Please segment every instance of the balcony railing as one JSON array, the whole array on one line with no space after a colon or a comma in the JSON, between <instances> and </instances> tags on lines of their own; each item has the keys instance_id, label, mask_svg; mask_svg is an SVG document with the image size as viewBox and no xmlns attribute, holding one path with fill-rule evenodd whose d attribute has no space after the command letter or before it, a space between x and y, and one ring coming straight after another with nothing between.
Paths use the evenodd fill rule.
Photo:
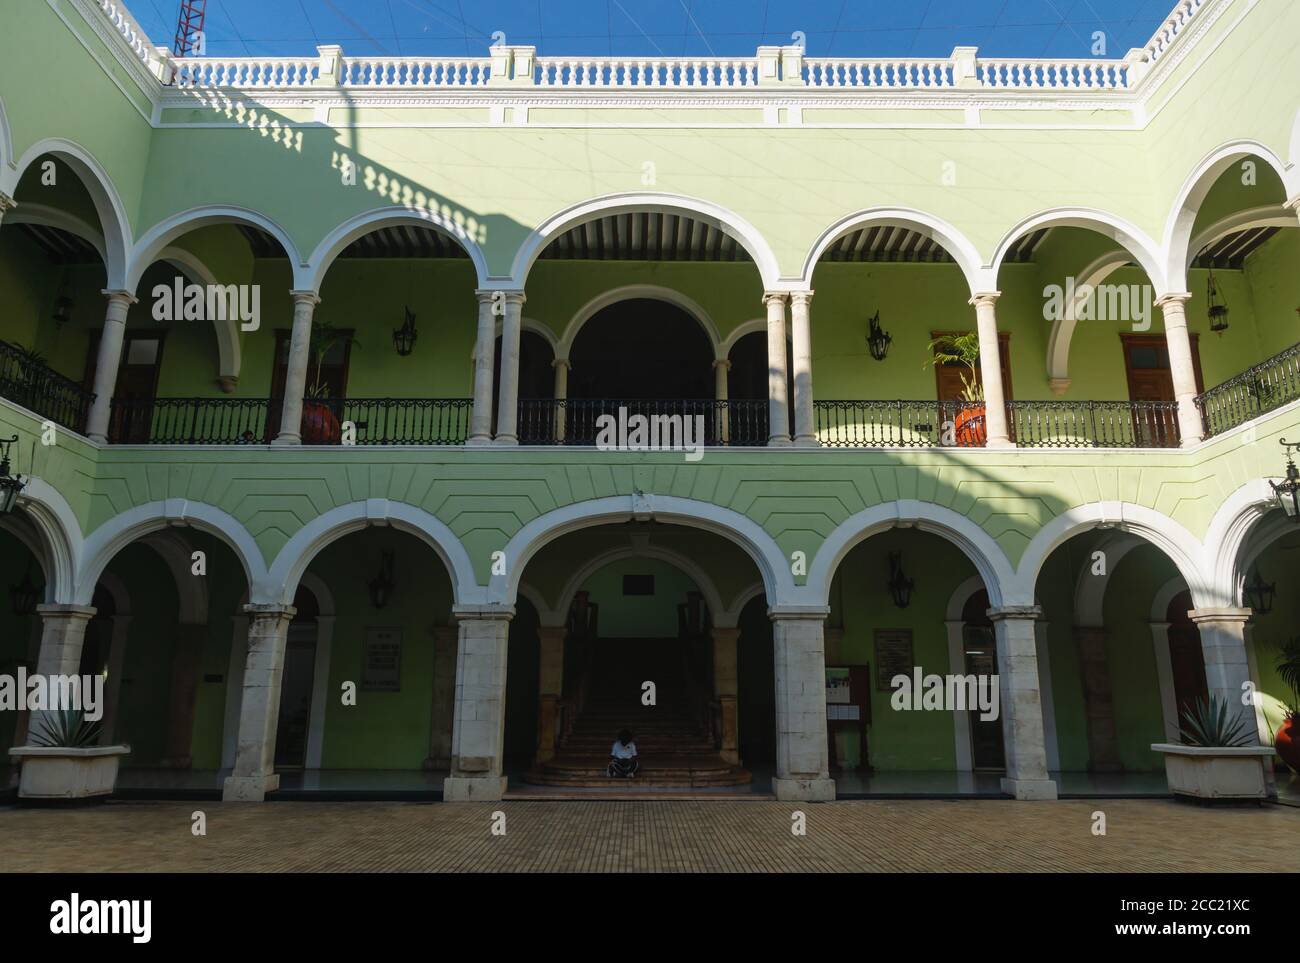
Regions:
<instances>
[{"instance_id":1,"label":"balcony railing","mask_svg":"<svg viewBox=\"0 0 1300 963\"><path fill-rule=\"evenodd\" d=\"M1276 355L1200 395L1197 400L1204 422L1207 437L1219 434L1300 397L1300 344L1296 344Z\"/></svg>"},{"instance_id":2,"label":"balcony railing","mask_svg":"<svg viewBox=\"0 0 1300 963\"><path fill-rule=\"evenodd\" d=\"M1012 401L1007 404L1010 435L1019 447L1084 448L1170 448L1179 446L1178 403L1170 401Z\"/></svg>"},{"instance_id":3,"label":"balcony railing","mask_svg":"<svg viewBox=\"0 0 1300 963\"><path fill-rule=\"evenodd\" d=\"M76 431L83 430L89 408L95 396L76 382L54 371L41 360L6 342L0 341L0 395L63 427Z\"/></svg>"},{"instance_id":4,"label":"balcony railing","mask_svg":"<svg viewBox=\"0 0 1300 963\"><path fill-rule=\"evenodd\" d=\"M260 444L268 441L270 401L264 398L179 398L125 399L117 398L111 404L109 441L119 444L219 445L244 444Z\"/></svg>"},{"instance_id":5,"label":"balcony railing","mask_svg":"<svg viewBox=\"0 0 1300 963\"><path fill-rule=\"evenodd\" d=\"M669 445L683 438L684 419L690 418L691 443L712 446L762 446L769 440L767 399L721 401L712 399L660 400L628 399L525 399L519 403L518 438L521 444L544 445L558 444L588 446L598 444L603 423L599 420L608 414L618 425L622 411L624 421L638 415L644 416L655 425L662 445ZM671 424L674 434L668 439L663 434Z\"/></svg>"},{"instance_id":6,"label":"balcony railing","mask_svg":"<svg viewBox=\"0 0 1300 963\"><path fill-rule=\"evenodd\" d=\"M814 402L816 432L823 445L830 447L978 447L984 444L984 406L962 402L926 400L823 400Z\"/></svg>"}]
</instances>

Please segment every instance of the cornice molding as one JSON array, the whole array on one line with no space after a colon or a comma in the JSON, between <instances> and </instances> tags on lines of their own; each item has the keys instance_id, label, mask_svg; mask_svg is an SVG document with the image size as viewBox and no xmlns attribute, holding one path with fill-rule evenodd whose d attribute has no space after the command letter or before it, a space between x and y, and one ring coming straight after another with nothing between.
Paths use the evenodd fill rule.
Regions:
<instances>
[{"instance_id":1,"label":"cornice molding","mask_svg":"<svg viewBox=\"0 0 1300 963\"><path fill-rule=\"evenodd\" d=\"M114 59L130 76L140 91L152 105L156 105L160 96L165 89L159 79L133 51L123 35L114 27L96 0L66 0L80 15L84 22L104 44ZM52 10L66 25L67 21L55 0L45 0ZM74 28L73 35L85 47L83 39ZM99 60L97 53L87 47L87 51L94 59Z\"/></svg>"}]
</instances>

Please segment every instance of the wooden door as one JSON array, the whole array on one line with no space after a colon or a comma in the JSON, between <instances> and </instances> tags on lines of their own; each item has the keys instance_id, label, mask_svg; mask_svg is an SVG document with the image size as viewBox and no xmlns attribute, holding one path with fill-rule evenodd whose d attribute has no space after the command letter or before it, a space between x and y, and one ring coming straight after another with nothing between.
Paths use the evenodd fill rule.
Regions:
<instances>
[{"instance_id":1,"label":"wooden door","mask_svg":"<svg viewBox=\"0 0 1300 963\"><path fill-rule=\"evenodd\" d=\"M124 333L122 353L113 395L114 404L109 432L110 441L117 443L145 443L149 441L166 331L129 330ZM87 390L93 390L98 360L99 336L97 332L92 338L86 365L85 383Z\"/></svg>"},{"instance_id":2,"label":"wooden door","mask_svg":"<svg viewBox=\"0 0 1300 963\"><path fill-rule=\"evenodd\" d=\"M345 336L326 354L320 366L319 379L325 391L325 397L334 408L335 416L342 420L342 401L346 396L352 330L342 332ZM276 346L272 376L271 407L267 420L268 440L276 437L280 431L281 409L287 378L288 357L291 341L291 331L279 328L276 333ZM309 354L306 384L306 391L309 397L318 376L315 355Z\"/></svg>"},{"instance_id":3,"label":"wooden door","mask_svg":"<svg viewBox=\"0 0 1300 963\"><path fill-rule=\"evenodd\" d=\"M1121 335L1130 401L1172 402L1176 400L1171 372L1166 338L1161 335ZM1179 443L1176 412L1168 410L1154 410L1147 407L1133 406L1134 443L1142 447L1176 447ZM1190 336L1197 393L1204 391L1199 357L1198 336L1194 334Z\"/></svg>"}]
</instances>

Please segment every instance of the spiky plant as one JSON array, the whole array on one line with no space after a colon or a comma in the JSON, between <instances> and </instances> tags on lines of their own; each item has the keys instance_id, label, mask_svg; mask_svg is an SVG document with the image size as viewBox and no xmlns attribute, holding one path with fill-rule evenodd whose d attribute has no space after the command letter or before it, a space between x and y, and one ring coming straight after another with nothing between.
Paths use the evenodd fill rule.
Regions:
<instances>
[{"instance_id":1,"label":"spiky plant","mask_svg":"<svg viewBox=\"0 0 1300 963\"><path fill-rule=\"evenodd\" d=\"M1192 707L1182 715L1181 740L1184 745L1211 748L1233 748L1253 745L1255 735L1248 727L1246 721L1238 711L1229 717L1229 703L1212 694L1209 700L1198 698Z\"/></svg>"},{"instance_id":2,"label":"spiky plant","mask_svg":"<svg viewBox=\"0 0 1300 963\"><path fill-rule=\"evenodd\" d=\"M1286 716L1293 724L1300 725L1300 635L1288 640L1280 645L1275 668L1282 680L1291 691L1292 697L1286 708Z\"/></svg>"},{"instance_id":3,"label":"spiky plant","mask_svg":"<svg viewBox=\"0 0 1300 963\"><path fill-rule=\"evenodd\" d=\"M31 737L32 745L55 748L86 748L98 744L100 733L100 723L86 721L81 710L66 709L46 711L36 719L36 725Z\"/></svg>"}]
</instances>

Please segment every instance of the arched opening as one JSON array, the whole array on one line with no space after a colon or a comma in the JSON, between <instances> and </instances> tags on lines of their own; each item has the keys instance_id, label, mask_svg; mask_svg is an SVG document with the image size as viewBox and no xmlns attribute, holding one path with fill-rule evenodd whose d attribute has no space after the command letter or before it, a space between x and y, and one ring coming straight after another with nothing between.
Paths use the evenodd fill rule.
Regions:
<instances>
[{"instance_id":1,"label":"arched opening","mask_svg":"<svg viewBox=\"0 0 1300 963\"><path fill-rule=\"evenodd\" d=\"M768 401L769 390L766 331L756 331L740 336L732 346L727 357L729 364L727 376L729 405L728 427L730 443L740 445L765 445L770 432ZM787 370L786 388L787 416L793 424L794 383L792 370ZM787 337L787 355L790 350L790 342Z\"/></svg>"},{"instance_id":2,"label":"arched opening","mask_svg":"<svg viewBox=\"0 0 1300 963\"><path fill-rule=\"evenodd\" d=\"M989 602L987 590L981 589L971 595L962 610L961 642L964 671L977 677L997 674L997 653L993 622L988 617ZM1005 748L1001 726L997 720L986 718L976 706L967 709L971 767L975 771L1001 772L1005 770Z\"/></svg>"},{"instance_id":3,"label":"arched opening","mask_svg":"<svg viewBox=\"0 0 1300 963\"><path fill-rule=\"evenodd\" d=\"M519 437L520 444L543 443L549 439L554 428L553 421L548 419L553 409L555 379L554 366L555 354L549 341L539 333L526 328L520 332L519 385L520 412ZM497 335L494 357L494 384L500 384L501 352L502 337ZM495 433L498 415L498 399L494 397L492 429Z\"/></svg>"},{"instance_id":4,"label":"arched opening","mask_svg":"<svg viewBox=\"0 0 1300 963\"><path fill-rule=\"evenodd\" d=\"M35 609L45 598L45 577L41 559L7 525L0 528L0 607L0 673L16 677L20 666L34 672L39 651L40 633L40 617ZM23 744L26 740L28 719L26 712L0 711L0 746L7 747ZM0 760L0 792L17 779L18 767L14 766L11 771L9 758L6 753Z\"/></svg>"}]
</instances>

